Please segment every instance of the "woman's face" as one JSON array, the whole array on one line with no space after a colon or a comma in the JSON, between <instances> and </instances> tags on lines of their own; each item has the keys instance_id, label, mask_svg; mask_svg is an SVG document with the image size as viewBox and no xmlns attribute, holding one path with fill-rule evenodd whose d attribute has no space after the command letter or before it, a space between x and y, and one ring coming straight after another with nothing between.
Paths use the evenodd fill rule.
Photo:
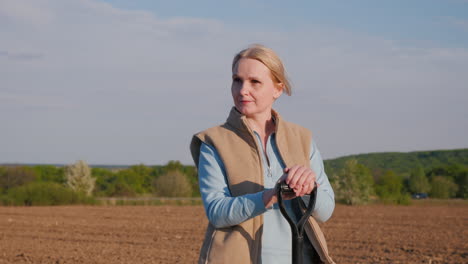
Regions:
<instances>
[{"instance_id":1,"label":"woman's face","mask_svg":"<svg viewBox=\"0 0 468 264\"><path fill-rule=\"evenodd\" d=\"M275 83L272 79L270 70L262 63L258 60L246 58L241 58L234 67L232 79L233 79L231 90L235 106L241 113L248 117L260 116L264 115L268 117L271 113L271 109L274 102L282 93L283 85L279 83Z\"/></svg>"}]
</instances>

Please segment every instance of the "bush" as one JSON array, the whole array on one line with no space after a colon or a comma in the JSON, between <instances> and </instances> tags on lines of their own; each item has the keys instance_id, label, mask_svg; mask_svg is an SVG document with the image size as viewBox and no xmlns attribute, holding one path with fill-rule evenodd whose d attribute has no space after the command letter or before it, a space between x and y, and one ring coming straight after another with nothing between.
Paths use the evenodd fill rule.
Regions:
<instances>
[{"instance_id":1,"label":"bush","mask_svg":"<svg viewBox=\"0 0 468 264\"><path fill-rule=\"evenodd\" d=\"M120 177L119 177L117 181L114 184L110 185L110 189L108 191L109 196L114 197L132 197L136 196L136 193L134 189Z\"/></svg>"},{"instance_id":2,"label":"bush","mask_svg":"<svg viewBox=\"0 0 468 264\"><path fill-rule=\"evenodd\" d=\"M397 204L404 205L410 205L412 200L411 201L411 196L407 193L403 193L405 194L402 194L398 197Z\"/></svg>"},{"instance_id":3,"label":"bush","mask_svg":"<svg viewBox=\"0 0 468 264\"><path fill-rule=\"evenodd\" d=\"M170 171L165 174L158 177L154 182L154 188L156 196L167 197L190 197L192 194L192 188L190 183L186 176L180 171L174 170L175 171Z\"/></svg>"},{"instance_id":4,"label":"bush","mask_svg":"<svg viewBox=\"0 0 468 264\"><path fill-rule=\"evenodd\" d=\"M88 197L83 193L78 193L66 187L56 183L50 182L33 182L28 184L10 189L6 195L1 199L2 205L32 206L43 205L41 206L50 205L81 204L94 204L95 202L93 198Z\"/></svg>"}]
</instances>

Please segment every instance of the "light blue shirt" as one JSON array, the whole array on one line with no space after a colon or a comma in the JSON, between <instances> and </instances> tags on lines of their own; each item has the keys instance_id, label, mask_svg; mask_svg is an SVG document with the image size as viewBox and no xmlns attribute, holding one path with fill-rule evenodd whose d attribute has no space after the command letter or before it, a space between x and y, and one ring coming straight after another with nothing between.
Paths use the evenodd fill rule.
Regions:
<instances>
[{"instance_id":1,"label":"light blue shirt","mask_svg":"<svg viewBox=\"0 0 468 264\"><path fill-rule=\"evenodd\" d=\"M200 150L199 167L199 185L206 214L211 224L218 228L237 225L260 214L264 214L264 220L262 240L262 252L261 257L263 263L291 263L292 242L290 226L281 214L277 203L271 208L266 209L263 200L263 191L261 192L232 197L229 190L224 165L215 148L203 143ZM334 194L324 169L322 158L314 141L311 142L310 165L316 176L316 180L319 185L316 204L312 215L317 220L323 222L330 218L334 209ZM283 175L285 166L281 160L273 133L268 138L265 151L261 151L264 173L264 189L270 189L274 188L279 178ZM294 216L291 206L291 201L285 201L285 205L289 215ZM262 146L259 135L255 132L259 146ZM307 254L310 245L304 245L304 250ZM304 198L305 202L309 199Z\"/></svg>"}]
</instances>

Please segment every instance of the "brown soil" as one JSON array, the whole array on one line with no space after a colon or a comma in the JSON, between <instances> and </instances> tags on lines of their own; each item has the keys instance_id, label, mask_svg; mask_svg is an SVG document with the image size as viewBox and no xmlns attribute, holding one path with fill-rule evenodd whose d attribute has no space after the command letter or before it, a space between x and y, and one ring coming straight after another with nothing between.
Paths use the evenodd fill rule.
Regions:
<instances>
[{"instance_id":1,"label":"brown soil","mask_svg":"<svg viewBox=\"0 0 468 264\"><path fill-rule=\"evenodd\" d=\"M61 207L0 207L0 263L195 263L198 255L207 222L202 206L63 206ZM433 205L429 206L373 206L351 207L338 205L332 218L326 223L322 225L327 238L331 255L337 263L468 263L468 206L463 204L452 206Z\"/></svg>"}]
</instances>

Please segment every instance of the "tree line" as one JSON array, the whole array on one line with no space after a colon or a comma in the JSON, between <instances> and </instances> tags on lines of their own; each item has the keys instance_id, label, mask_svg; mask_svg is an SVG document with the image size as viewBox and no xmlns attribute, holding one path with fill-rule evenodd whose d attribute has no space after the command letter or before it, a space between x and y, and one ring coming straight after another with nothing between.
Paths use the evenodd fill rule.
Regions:
<instances>
[{"instance_id":1,"label":"tree line","mask_svg":"<svg viewBox=\"0 0 468 264\"><path fill-rule=\"evenodd\" d=\"M371 169L360 163L355 159L348 159L342 168L338 169L331 169L327 170L330 180L335 192L335 197L338 202L352 205L359 204L365 204L374 201L380 201L385 203L400 204L409 204L411 199L411 195L420 194L425 194L432 198L446 199L453 198L457 198L468 199L468 167L458 164L451 164L432 168L426 171L419 165L412 169L407 173L397 173L393 170L379 171L373 174Z\"/></svg>"},{"instance_id":2,"label":"tree line","mask_svg":"<svg viewBox=\"0 0 468 264\"><path fill-rule=\"evenodd\" d=\"M347 204L360 204L367 203L373 200L378 200L388 203L408 204L412 194L428 194L429 197L442 199L455 198L468 199L468 149L459 149L457 150L425 151L402 153L376 153L347 156L325 161L326 171L335 190L337 200Z\"/></svg>"},{"instance_id":3,"label":"tree line","mask_svg":"<svg viewBox=\"0 0 468 264\"><path fill-rule=\"evenodd\" d=\"M184 165L177 161L171 161L164 165L148 166L141 164L122 168L108 167L90 167L83 160L67 166L42 165L0 166L0 205L46 205L84 203L95 203L95 197L200 197L196 167ZM427 194L432 198L468 198L468 150L418 152L410 153L381 153L356 155L325 161L325 170L334 189L337 202L348 204L363 204L376 201L386 203L409 204L412 194L421 193Z\"/></svg>"},{"instance_id":4,"label":"tree line","mask_svg":"<svg viewBox=\"0 0 468 264\"><path fill-rule=\"evenodd\" d=\"M92 204L96 202L94 198L103 197L130 197L145 196L168 197L200 197L199 193L196 168L192 166L186 166L177 161L170 161L165 165L159 166L134 165L127 168L92 168L83 161L77 161L76 163L65 166L44 165L24 166L0 166L0 204L7 205L48 205L71 204L77 203Z\"/></svg>"}]
</instances>

